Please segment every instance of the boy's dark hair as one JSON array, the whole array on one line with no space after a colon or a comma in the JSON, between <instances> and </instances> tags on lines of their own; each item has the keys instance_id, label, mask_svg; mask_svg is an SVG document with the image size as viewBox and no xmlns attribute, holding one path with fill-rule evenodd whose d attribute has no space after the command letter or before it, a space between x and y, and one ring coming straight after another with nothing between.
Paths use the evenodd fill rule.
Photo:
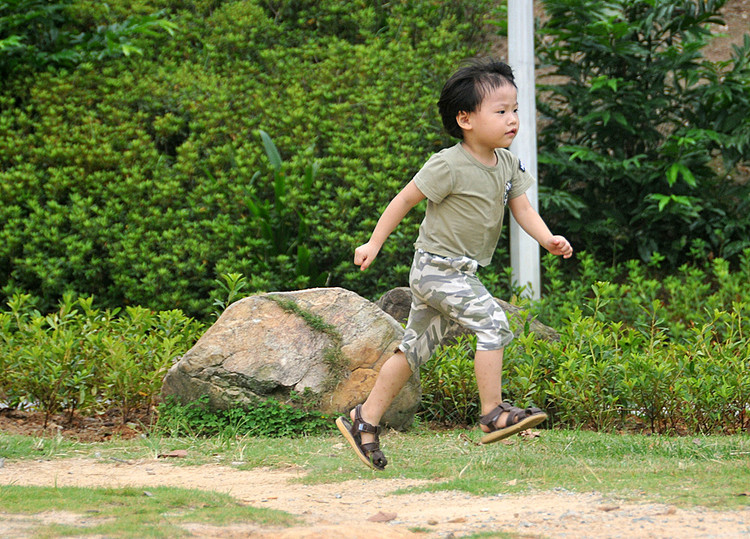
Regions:
<instances>
[{"instance_id":1,"label":"boy's dark hair","mask_svg":"<svg viewBox=\"0 0 750 539\"><path fill-rule=\"evenodd\" d=\"M464 63L448 80L443 87L438 104L439 112L441 116L443 125L447 132L454 137L463 139L463 132L457 123L456 116L461 112L474 112L488 93L497 88L509 84L516 87L512 70L509 65L491 58L485 59L471 59Z\"/></svg>"}]
</instances>

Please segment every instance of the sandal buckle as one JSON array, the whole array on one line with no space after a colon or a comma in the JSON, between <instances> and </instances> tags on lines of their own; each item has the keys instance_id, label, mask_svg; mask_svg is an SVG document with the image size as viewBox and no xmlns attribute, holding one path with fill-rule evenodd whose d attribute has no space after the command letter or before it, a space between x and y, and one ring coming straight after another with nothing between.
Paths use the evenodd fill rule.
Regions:
<instances>
[{"instance_id":1,"label":"sandal buckle","mask_svg":"<svg viewBox=\"0 0 750 539\"><path fill-rule=\"evenodd\" d=\"M363 432L372 434L379 435L381 431L381 426L374 426L368 423L358 422L355 427L358 432Z\"/></svg>"}]
</instances>

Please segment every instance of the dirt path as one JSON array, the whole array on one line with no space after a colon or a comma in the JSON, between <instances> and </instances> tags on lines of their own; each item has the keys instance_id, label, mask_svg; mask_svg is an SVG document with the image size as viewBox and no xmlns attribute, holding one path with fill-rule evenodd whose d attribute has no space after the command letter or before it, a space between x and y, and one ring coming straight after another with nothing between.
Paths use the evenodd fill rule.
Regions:
<instances>
[{"instance_id":1,"label":"dirt path","mask_svg":"<svg viewBox=\"0 0 750 539\"><path fill-rule=\"evenodd\" d=\"M197 537L325 538L388 538L411 537L432 538L459 537L482 531L506 531L534 537L713 538L750 537L750 510L723 512L680 509L664 505L622 503L595 493L577 494L562 490L525 496L509 495L478 497L455 491L400 495L393 494L394 490L426 484L422 481L399 479L376 479L317 485L305 485L294 482L305 473L298 469L279 470L261 469L242 471L219 465L192 467L176 466L164 459L122 462L91 459L62 459L50 461L6 461L0 471L0 484L59 486L110 487L137 486L141 487L174 486L225 492L252 506L279 509L298 516L306 526L289 529L270 529L252 525L237 525L219 528L196 524L186 527ZM29 516L5 514L0 507L0 537L25 537L34 521L77 522L77 515L52 513Z\"/></svg>"}]
</instances>

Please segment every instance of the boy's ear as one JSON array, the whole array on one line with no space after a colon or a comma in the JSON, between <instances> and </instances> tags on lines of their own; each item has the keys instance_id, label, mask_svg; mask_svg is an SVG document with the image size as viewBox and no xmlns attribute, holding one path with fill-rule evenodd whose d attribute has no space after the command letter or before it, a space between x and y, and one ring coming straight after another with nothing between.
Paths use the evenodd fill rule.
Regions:
<instances>
[{"instance_id":1,"label":"boy's ear","mask_svg":"<svg viewBox=\"0 0 750 539\"><path fill-rule=\"evenodd\" d=\"M470 116L468 112L464 111L459 111L456 117L456 121L459 127L464 130L468 130L472 128L471 127Z\"/></svg>"}]
</instances>

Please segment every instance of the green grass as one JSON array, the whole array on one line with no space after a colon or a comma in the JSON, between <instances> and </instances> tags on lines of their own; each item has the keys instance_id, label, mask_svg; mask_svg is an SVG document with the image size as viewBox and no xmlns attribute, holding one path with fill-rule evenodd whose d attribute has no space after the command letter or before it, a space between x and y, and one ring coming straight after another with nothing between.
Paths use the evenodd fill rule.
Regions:
<instances>
[{"instance_id":1,"label":"green grass","mask_svg":"<svg viewBox=\"0 0 750 539\"><path fill-rule=\"evenodd\" d=\"M431 481L411 488L410 492L458 489L475 495L518 494L561 489L576 492L596 491L625 501L666 503L682 507L701 506L713 509L741 509L749 507L748 486L750 482L750 437L746 435L695 437L624 435L571 431L541 430L538 438L513 437L509 443L478 446L478 430L429 430L421 426L407 433L388 432L380 439L391 464L384 472L372 472L362 465L339 436L327 435L292 438L222 437L209 438L169 438L152 435L129 441L87 444L56 438L32 438L0 434L0 455L8 460L40 458L61 459L69 457L129 460L155 458L158 454L178 449L187 449L187 458L169 460L179 466L219 463L240 468L299 466L310 472L299 481L307 483L332 483L354 479L362 481L383 478L401 478ZM144 487L135 489L70 489L0 486L0 505L5 512L34 512L23 500L34 499L39 506L85 514L95 510L94 519L114 519L96 526L107 526L109 531L96 531L105 535L127 535L127 530L140 529L169 534L172 525L205 518L215 522L274 519L288 523L292 517L260 511L237 504L231 497L213 493ZM125 502L138 504L138 510L119 512ZM164 513L178 515L162 523ZM63 534L63 530L55 528L49 535ZM143 495L145 489L155 496Z\"/></svg>"},{"instance_id":2,"label":"green grass","mask_svg":"<svg viewBox=\"0 0 750 539\"><path fill-rule=\"evenodd\" d=\"M400 477L435 480L432 485L414 490L445 490L456 489L479 495L489 495L563 489L580 492L597 491L630 500L651 500L683 506L699 505L711 508L744 508L750 505L747 493L750 482L750 468L747 464L750 453L750 436L677 437L605 434L588 432L541 430L541 437L527 440L515 436L509 444L499 443L487 446L476 445L477 431L447 431L389 435L382 438L383 448L391 463L384 473L369 472L344 447L342 456L336 451L307 453L307 468L316 471L305 479L325 481L372 477Z\"/></svg>"},{"instance_id":3,"label":"green grass","mask_svg":"<svg viewBox=\"0 0 750 539\"><path fill-rule=\"evenodd\" d=\"M288 526L298 522L293 517L280 511L244 506L226 494L186 489L162 487L99 489L71 487L47 488L49 487L0 486L0 505L4 513L25 514L31 515L45 511L68 512L83 515L72 525L58 523L37 525L33 531L34 537L55 537L86 534L110 537L173 537L187 534L179 525L185 523L201 523L219 526L241 522L253 522L266 525Z\"/></svg>"}]
</instances>

